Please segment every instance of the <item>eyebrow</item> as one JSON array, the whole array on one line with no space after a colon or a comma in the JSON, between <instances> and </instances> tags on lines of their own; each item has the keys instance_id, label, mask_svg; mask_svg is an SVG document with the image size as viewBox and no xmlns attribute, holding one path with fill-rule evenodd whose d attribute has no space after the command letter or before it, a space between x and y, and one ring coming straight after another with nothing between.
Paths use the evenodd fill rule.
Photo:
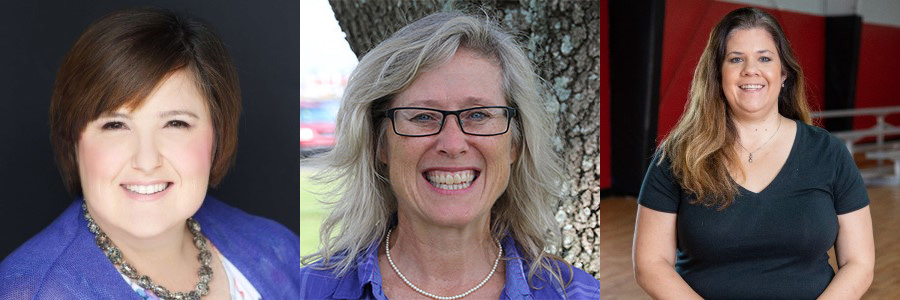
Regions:
<instances>
[{"instance_id":1,"label":"eyebrow","mask_svg":"<svg viewBox=\"0 0 900 300\"><path fill-rule=\"evenodd\" d=\"M166 111L159 114L159 118L165 118L169 117L182 115L191 117L197 119L199 119L198 115L190 111L182 110L172 110L170 111ZM108 118L118 118L131 119L130 115L122 113L106 113L101 115L101 117Z\"/></svg>"},{"instance_id":2,"label":"eyebrow","mask_svg":"<svg viewBox=\"0 0 900 300\"><path fill-rule=\"evenodd\" d=\"M466 97L464 104L468 106L491 106L490 102L488 99L475 96L470 97ZM405 106L418 106L429 107L436 106L445 101L430 99L423 99L410 102Z\"/></svg>"},{"instance_id":3,"label":"eyebrow","mask_svg":"<svg viewBox=\"0 0 900 300\"><path fill-rule=\"evenodd\" d=\"M129 115L121 113L105 113L100 115L101 118L120 118L129 119L130 121L131 117Z\"/></svg>"},{"instance_id":4,"label":"eyebrow","mask_svg":"<svg viewBox=\"0 0 900 300\"><path fill-rule=\"evenodd\" d=\"M765 49L763 50L759 50L756 52L761 54L764 53L775 53L769 50ZM732 55L730 54L740 55L744 54L744 53L737 51L733 51L726 54L727 55Z\"/></svg>"},{"instance_id":5,"label":"eyebrow","mask_svg":"<svg viewBox=\"0 0 900 300\"><path fill-rule=\"evenodd\" d=\"M182 110L174 110L170 111L167 111L159 114L160 118L164 118L181 115L185 115L191 117L195 119L199 119L199 117L194 113L190 111Z\"/></svg>"}]
</instances>

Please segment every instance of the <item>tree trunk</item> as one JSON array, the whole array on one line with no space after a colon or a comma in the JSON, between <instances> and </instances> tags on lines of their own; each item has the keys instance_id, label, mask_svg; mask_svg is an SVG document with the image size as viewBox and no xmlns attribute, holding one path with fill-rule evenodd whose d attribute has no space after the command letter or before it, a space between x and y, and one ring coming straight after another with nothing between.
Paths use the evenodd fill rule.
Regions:
<instances>
[{"instance_id":1,"label":"tree trunk","mask_svg":"<svg viewBox=\"0 0 900 300\"><path fill-rule=\"evenodd\" d=\"M557 219L562 227L563 239L562 249L549 249L577 267L595 275L599 270L598 259L592 256L599 248L600 159L599 154L600 90L600 39L601 5L607 5L606 1L559 0L551 1L538 1L466 0L458 1L418 0L414 1L384 0L355 1L329 0L342 29L346 34L351 48L359 58L378 43L403 26L429 14L449 8L473 8L482 10L495 18L516 34L529 56L535 62L537 74L545 80L545 107L556 116L558 132L554 139L555 147L563 157L568 178L563 188L568 194L557 209Z\"/></svg>"}]
</instances>

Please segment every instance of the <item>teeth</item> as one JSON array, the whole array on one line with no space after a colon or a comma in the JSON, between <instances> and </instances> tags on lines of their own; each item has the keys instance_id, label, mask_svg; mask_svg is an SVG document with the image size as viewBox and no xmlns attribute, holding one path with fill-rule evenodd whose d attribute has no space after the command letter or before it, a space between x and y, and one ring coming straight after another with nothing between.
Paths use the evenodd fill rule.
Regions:
<instances>
[{"instance_id":1,"label":"teeth","mask_svg":"<svg viewBox=\"0 0 900 300\"><path fill-rule=\"evenodd\" d=\"M431 171L425 174L429 182L436 187L447 190L454 190L465 189L471 185L475 177L475 172L471 170L464 171L455 172L435 171Z\"/></svg>"},{"instance_id":2,"label":"teeth","mask_svg":"<svg viewBox=\"0 0 900 300\"><path fill-rule=\"evenodd\" d=\"M160 192L164 190L168 187L168 183L158 183L160 184L146 185L122 185L128 190L140 194L147 195L154 194Z\"/></svg>"},{"instance_id":3,"label":"teeth","mask_svg":"<svg viewBox=\"0 0 900 300\"><path fill-rule=\"evenodd\" d=\"M745 89L760 89L764 86L760 84L747 84L745 85L741 85L740 88Z\"/></svg>"}]
</instances>

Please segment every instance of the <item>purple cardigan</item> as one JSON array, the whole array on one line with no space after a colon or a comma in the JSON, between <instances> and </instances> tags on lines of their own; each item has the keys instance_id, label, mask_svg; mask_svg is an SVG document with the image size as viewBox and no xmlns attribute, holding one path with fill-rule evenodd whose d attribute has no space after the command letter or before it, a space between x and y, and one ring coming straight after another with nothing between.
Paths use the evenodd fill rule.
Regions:
<instances>
[{"instance_id":1,"label":"purple cardigan","mask_svg":"<svg viewBox=\"0 0 900 300\"><path fill-rule=\"evenodd\" d=\"M93 234L89 232L81 212L82 199L76 199L55 221L0 262L0 300L7 299L139 299L138 294L129 286L95 243ZM226 258L231 261L254 286L264 298L281 299L296 298L299 292L298 286L300 270L299 241L296 235L276 222L248 214L208 196L194 217L201 224L203 232Z\"/></svg>"}]
</instances>

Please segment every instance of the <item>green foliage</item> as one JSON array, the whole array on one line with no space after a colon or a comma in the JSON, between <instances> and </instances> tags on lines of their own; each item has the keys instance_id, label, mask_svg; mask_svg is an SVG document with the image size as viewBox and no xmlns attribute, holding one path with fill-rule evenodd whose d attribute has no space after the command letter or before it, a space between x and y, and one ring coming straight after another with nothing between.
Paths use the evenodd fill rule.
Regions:
<instances>
[{"instance_id":1,"label":"green foliage","mask_svg":"<svg viewBox=\"0 0 900 300\"><path fill-rule=\"evenodd\" d=\"M319 202L320 196L316 194L324 191L324 186L315 184L309 179L314 172L306 169L301 169L300 174L300 231L299 235L300 241L300 251L302 256L308 255L313 253L319 249L319 228L326 215L326 211L323 205Z\"/></svg>"}]
</instances>

